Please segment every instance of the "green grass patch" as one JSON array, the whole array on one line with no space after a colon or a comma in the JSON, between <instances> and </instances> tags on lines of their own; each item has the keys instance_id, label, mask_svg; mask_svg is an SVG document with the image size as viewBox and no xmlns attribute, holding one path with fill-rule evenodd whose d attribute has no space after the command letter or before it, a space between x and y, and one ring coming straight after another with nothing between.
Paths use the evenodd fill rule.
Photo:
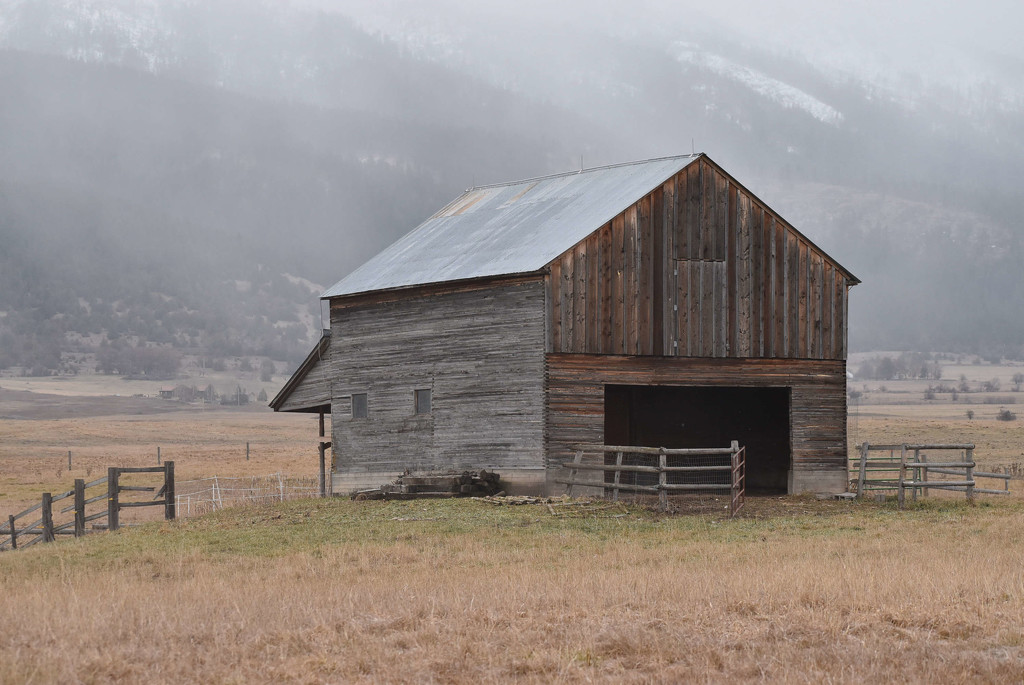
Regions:
<instances>
[{"instance_id":1,"label":"green grass patch","mask_svg":"<svg viewBox=\"0 0 1024 685\"><path fill-rule=\"evenodd\" d=\"M687 544L734 545L741 553L744 547L794 538L835 539L886 535L895 530L960 529L968 536L999 517L1024 510L1020 502L1012 500L971 507L959 500L922 500L898 512L893 504L844 503L811 513L730 519L701 516L664 516L639 507L626 507L619 516L554 517L544 505L496 506L470 500L430 500L383 502L356 502L340 499L302 500L264 506L230 508L202 517L143 525L111 533L92 534L83 539L61 538L57 543L0 555L0 576L14 577L29 573L44 578L60 569L101 569L135 564L157 568L188 557L223 564L249 563L262 559L301 554L319 555L330 548L385 550L391 548L444 556L445 550L483 548L525 556L597 554L613 546L626 544L673 554L685 554Z\"/></svg>"}]
</instances>

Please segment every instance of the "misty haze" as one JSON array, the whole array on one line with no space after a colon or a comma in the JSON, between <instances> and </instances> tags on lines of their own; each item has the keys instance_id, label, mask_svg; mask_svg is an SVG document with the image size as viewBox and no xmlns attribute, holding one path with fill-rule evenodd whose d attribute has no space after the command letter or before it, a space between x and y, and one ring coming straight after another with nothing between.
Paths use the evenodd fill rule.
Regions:
<instances>
[{"instance_id":1,"label":"misty haze","mask_svg":"<svg viewBox=\"0 0 1024 685\"><path fill-rule=\"evenodd\" d=\"M517 4L515 10L456 3L344 3L4 2L0 6L1 109L0 176L0 366L47 372L69 368L68 353L93 351L102 340L129 339L170 345L181 352L211 356L262 354L294 368L318 333L318 294L467 187L616 162L705 151L864 281L851 303L851 350L908 349L1020 357L1024 323L1017 310L1022 296L1020 228L1012 208L1022 177L1024 80L1020 45L999 33L1019 24L1016 6L992 4L993 14L939 12L923 27L913 5L829 11L790 1L769 12L759 3L725 3L712 12L684 4L609 5L598 11ZM985 40L963 27L985 21Z\"/></svg>"},{"instance_id":2,"label":"misty haze","mask_svg":"<svg viewBox=\"0 0 1024 685\"><path fill-rule=\"evenodd\" d=\"M1024 176L1024 5L1010 0L825 3L806 0L567 0L0 0L0 503L0 549L25 553L0 555L0 572L23 603L0 601L0 681L437 682L1019 680L1024 671L1018 628L1024 614L1020 553L1024 431L1016 407L1024 382L1024 229L1018 210ZM437 503L391 497L438 483L416 480L442 461L454 483ZM688 479L686 449L728 454L708 483ZM23 547L117 527L119 492L147 498L126 504L124 534ZM926 459L954 465L955 484L926 486ZM86 532L84 499L105 509ZM897 475L871 477L876 453ZM559 498L589 475L583 499ZM498 256L479 246L500 233Z\"/></svg>"}]
</instances>

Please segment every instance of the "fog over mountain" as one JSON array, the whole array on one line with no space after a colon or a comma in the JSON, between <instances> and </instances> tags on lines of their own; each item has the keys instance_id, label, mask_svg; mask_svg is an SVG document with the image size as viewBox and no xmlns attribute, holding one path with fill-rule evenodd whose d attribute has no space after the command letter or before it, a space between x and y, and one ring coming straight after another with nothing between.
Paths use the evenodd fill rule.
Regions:
<instances>
[{"instance_id":1,"label":"fog over mountain","mask_svg":"<svg viewBox=\"0 0 1024 685\"><path fill-rule=\"evenodd\" d=\"M1024 50L1014 33L1024 14L1014 3L882 3L728 2L508 3L378 1L0 0L0 290L0 365L57 369L62 353L92 349L111 340L159 343L205 354L263 354L293 362L303 356L319 324L318 286L330 285L467 187L612 162L698 151L706 152L865 281L851 295L851 345L855 349L900 348L1024 355L1021 227L1015 210L1024 172Z\"/></svg>"}]
</instances>

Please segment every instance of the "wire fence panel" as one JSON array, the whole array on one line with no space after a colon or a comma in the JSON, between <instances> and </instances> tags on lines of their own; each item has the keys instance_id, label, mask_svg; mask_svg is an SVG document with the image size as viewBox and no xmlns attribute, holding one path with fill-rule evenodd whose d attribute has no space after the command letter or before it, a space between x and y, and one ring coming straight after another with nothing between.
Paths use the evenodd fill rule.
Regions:
<instances>
[{"instance_id":1,"label":"wire fence panel","mask_svg":"<svg viewBox=\"0 0 1024 685\"><path fill-rule=\"evenodd\" d=\"M227 507L287 501L297 499L319 497L319 482L317 476L286 476L282 472L261 476L235 477L218 476L188 481L181 481L177 484L176 503L177 516L197 516Z\"/></svg>"}]
</instances>

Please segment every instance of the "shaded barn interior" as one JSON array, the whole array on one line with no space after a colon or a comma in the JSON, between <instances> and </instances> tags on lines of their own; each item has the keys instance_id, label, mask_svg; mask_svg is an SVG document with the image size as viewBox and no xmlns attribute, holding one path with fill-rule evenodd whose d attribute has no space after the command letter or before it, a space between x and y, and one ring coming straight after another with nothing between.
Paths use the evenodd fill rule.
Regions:
<instances>
[{"instance_id":1,"label":"shaded barn interior","mask_svg":"<svg viewBox=\"0 0 1024 685\"><path fill-rule=\"evenodd\" d=\"M605 444L673 448L717 448L728 446L734 439L746 448L747 488L752 492L785 494L787 490L791 448L789 405L791 393L787 387L771 388L606 385L605 390Z\"/></svg>"}]
</instances>

